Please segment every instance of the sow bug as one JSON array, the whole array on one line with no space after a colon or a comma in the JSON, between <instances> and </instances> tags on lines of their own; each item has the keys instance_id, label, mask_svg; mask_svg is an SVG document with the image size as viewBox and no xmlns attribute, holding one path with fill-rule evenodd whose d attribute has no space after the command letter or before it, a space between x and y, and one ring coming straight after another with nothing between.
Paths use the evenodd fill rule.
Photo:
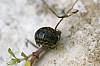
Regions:
<instances>
[{"instance_id":1,"label":"sow bug","mask_svg":"<svg viewBox=\"0 0 100 66\"><path fill-rule=\"evenodd\" d=\"M72 11L72 10L74 6L78 0L76 0L70 9L62 16L58 16L55 11L52 10L52 8L50 8L48 4L47 4L45 0L42 0L42 1L47 7L56 17L60 18L60 20L55 27L56 28L48 27L43 27L39 29L35 32L35 37L34 35L36 43L38 46L34 45L31 41L27 40L27 42L30 42L34 47L38 48L38 50L32 53L32 56L30 62L31 62L31 66L32 66L32 64L37 60L35 59L39 59L40 55L43 51L45 51L49 49L55 48L57 45L57 43L60 39L61 35L61 31L59 30L57 30L57 28L64 18L68 17L78 12L78 10Z\"/></svg>"}]
</instances>

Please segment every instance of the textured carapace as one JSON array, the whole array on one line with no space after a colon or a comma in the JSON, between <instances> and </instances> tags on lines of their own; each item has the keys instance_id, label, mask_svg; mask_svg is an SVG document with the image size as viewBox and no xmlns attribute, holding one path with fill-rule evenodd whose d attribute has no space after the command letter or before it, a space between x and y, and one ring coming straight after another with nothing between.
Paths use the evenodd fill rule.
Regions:
<instances>
[{"instance_id":1,"label":"textured carapace","mask_svg":"<svg viewBox=\"0 0 100 66\"><path fill-rule=\"evenodd\" d=\"M61 32L61 31L53 29L54 28L48 27L43 27L39 29L38 29L35 34L35 40L37 45L40 46L47 48L55 48L57 44L57 41L60 40Z\"/></svg>"}]
</instances>

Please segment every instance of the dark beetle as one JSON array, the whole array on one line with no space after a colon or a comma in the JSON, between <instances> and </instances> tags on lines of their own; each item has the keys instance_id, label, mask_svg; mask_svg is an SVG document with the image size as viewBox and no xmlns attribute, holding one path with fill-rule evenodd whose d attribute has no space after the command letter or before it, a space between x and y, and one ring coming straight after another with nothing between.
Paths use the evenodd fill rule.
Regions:
<instances>
[{"instance_id":1,"label":"dark beetle","mask_svg":"<svg viewBox=\"0 0 100 66\"><path fill-rule=\"evenodd\" d=\"M48 48L55 48L57 44L57 41L60 40L61 32L61 31L53 29L54 28L48 27L44 27L40 28L40 29L36 31L35 36L35 40L37 45Z\"/></svg>"},{"instance_id":2,"label":"dark beetle","mask_svg":"<svg viewBox=\"0 0 100 66\"><path fill-rule=\"evenodd\" d=\"M57 45L57 43L60 39L61 35L61 31L57 30L58 25L62 22L63 19L72 15L78 12L78 10L72 12L71 10L74 8L73 7L78 0L76 0L74 4L73 4L71 9L70 8L67 13L63 12L66 13L62 16L58 16L48 5L45 1L46 0L42 0L43 2L49 9L54 15L55 13L55 16L59 17L57 18L62 18L60 20L55 27L56 28L47 27L43 27L37 30L35 34L35 40L36 44L40 47L38 47L37 46L33 44L33 47L34 45L37 49L38 48L38 50L32 53L32 57L30 61L31 62L31 66L32 66L32 64L36 61L34 60L39 59L40 55L43 51L47 51L47 49L51 49L56 47Z\"/></svg>"},{"instance_id":3,"label":"dark beetle","mask_svg":"<svg viewBox=\"0 0 100 66\"><path fill-rule=\"evenodd\" d=\"M76 0L71 9L68 10L67 14L66 14L62 16L58 16L48 5L44 0L42 0L43 2L49 9L54 15L55 13L55 16L59 17L57 18L62 18L60 20L55 27L55 29L54 29L50 27L43 27L37 30L35 34L35 40L37 45L40 46L47 48L55 48L57 44L57 40L58 42L60 40L61 32L62 31L57 30L58 25L60 24L63 19L72 15L78 12L78 10L75 11L70 13L71 14L68 14L72 9L75 4L78 0Z\"/></svg>"},{"instance_id":4,"label":"dark beetle","mask_svg":"<svg viewBox=\"0 0 100 66\"><path fill-rule=\"evenodd\" d=\"M56 47L57 45L57 43L60 39L61 35L61 31L57 30L58 25L60 24L63 19L72 15L78 12L78 10L74 11L75 12L70 12L73 8L73 7L78 0L76 0L74 4L73 4L71 9L69 9L67 13L62 16L58 16L48 5L45 1L46 0L42 0L43 2L49 9L54 15L55 13L55 17L56 15L58 18L62 18L60 20L55 27L56 28L47 27L43 27L37 30L35 34L35 38L36 44L40 47L37 47L37 46L33 44L34 46L38 48L38 50L32 53L32 57L30 61L31 62L31 66L32 66L32 64L36 61L34 60L39 59L40 55L43 51L47 51L47 49L51 49Z\"/></svg>"}]
</instances>

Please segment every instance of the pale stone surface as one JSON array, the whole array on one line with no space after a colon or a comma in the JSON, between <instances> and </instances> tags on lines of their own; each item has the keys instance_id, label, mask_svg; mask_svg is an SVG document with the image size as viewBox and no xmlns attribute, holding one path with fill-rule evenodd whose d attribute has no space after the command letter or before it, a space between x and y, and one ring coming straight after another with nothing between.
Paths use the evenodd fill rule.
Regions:
<instances>
[{"instance_id":1,"label":"pale stone surface","mask_svg":"<svg viewBox=\"0 0 100 66\"><path fill-rule=\"evenodd\" d=\"M47 53L43 57L36 65L37 66L100 66L100 0L93 0L95 1L89 0L79 0L77 4L76 4L74 8L77 9L79 9L79 13L63 20L63 21L58 27L58 29L62 31L62 36L60 41L58 42L59 44L56 49L54 49ZM25 40L26 38L34 42L35 43L34 39L34 35L35 31L41 27L45 26L49 26L54 28L57 23L59 19L54 15L46 8L44 6L41 1L42 0L0 0L0 66L7 66L6 62L7 63L11 58L10 59L9 55L7 51L9 47L10 48L15 52L18 57L21 57L20 54L22 51L26 53L27 54L31 54L31 52L36 50L36 48L35 48L30 45L27 48L25 45ZM64 8L68 8L65 10L68 10L74 2L76 0L58 0L52 1L54 0L47 0L48 4L53 8L54 8L53 6L58 9L56 10L59 15L63 15L59 12ZM21 63L16 66L24 66L24 62ZM57 5L52 5L55 4Z\"/></svg>"}]
</instances>

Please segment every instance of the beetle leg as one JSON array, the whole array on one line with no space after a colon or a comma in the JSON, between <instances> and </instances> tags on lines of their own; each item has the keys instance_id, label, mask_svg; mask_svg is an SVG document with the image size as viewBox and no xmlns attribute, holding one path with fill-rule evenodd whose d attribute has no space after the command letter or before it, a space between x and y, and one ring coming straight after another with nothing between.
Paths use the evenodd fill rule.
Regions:
<instances>
[{"instance_id":1,"label":"beetle leg","mask_svg":"<svg viewBox=\"0 0 100 66\"><path fill-rule=\"evenodd\" d=\"M66 13L69 13L73 8L77 2L79 0L76 0L72 6ZM77 12L76 11L76 13L77 13Z\"/></svg>"},{"instance_id":2,"label":"beetle leg","mask_svg":"<svg viewBox=\"0 0 100 66\"><path fill-rule=\"evenodd\" d=\"M57 15L55 11L51 8L49 6L46 2L47 1L43 0L42 1L46 6L56 17L60 18L61 17Z\"/></svg>"},{"instance_id":3,"label":"beetle leg","mask_svg":"<svg viewBox=\"0 0 100 66\"><path fill-rule=\"evenodd\" d=\"M29 43L36 48L40 48L37 46L31 41L27 39L26 40L26 46L28 46L28 42Z\"/></svg>"},{"instance_id":4,"label":"beetle leg","mask_svg":"<svg viewBox=\"0 0 100 66\"><path fill-rule=\"evenodd\" d=\"M76 0L72 6L66 13L64 11L65 14L62 16L58 16L56 12L51 8L49 6L46 2L47 1L43 0L42 1L47 7L56 17L61 18L65 18L70 16L78 12L78 11L77 9L74 13L73 11L70 15L68 13L72 10L74 6L77 2L79 0Z\"/></svg>"}]
</instances>

